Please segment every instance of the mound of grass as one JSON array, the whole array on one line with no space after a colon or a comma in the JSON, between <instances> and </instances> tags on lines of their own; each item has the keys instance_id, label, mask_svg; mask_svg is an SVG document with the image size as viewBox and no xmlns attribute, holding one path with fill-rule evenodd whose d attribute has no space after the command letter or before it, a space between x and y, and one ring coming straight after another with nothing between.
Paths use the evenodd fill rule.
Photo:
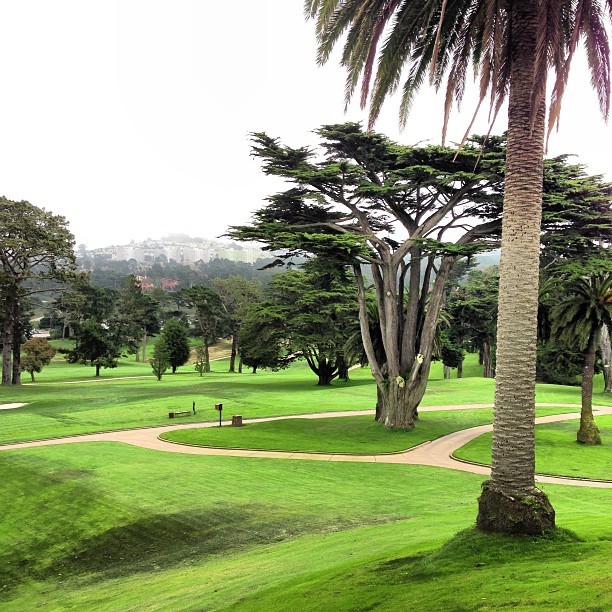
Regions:
<instances>
[{"instance_id":1,"label":"mound of grass","mask_svg":"<svg viewBox=\"0 0 612 612\"><path fill-rule=\"evenodd\" d=\"M559 609L580 609L587 589L592 605L609 606L609 584L601 577L612 550L608 527L612 491L547 486L562 525L575 530L584 542L569 537L556 540L509 539L475 535L440 548L455 533L473 524L481 476L418 466L203 457L159 453L115 443L86 443L6 452L0 456L0 500L5 513L0 528L2 610L58 609L101 610L154 609L158 610L247 609L269 610L360 609L473 609L508 606L545 609L548 601Z\"/></svg>"},{"instance_id":2,"label":"mound of grass","mask_svg":"<svg viewBox=\"0 0 612 612\"><path fill-rule=\"evenodd\" d=\"M374 421L372 416L338 417L319 419L292 419L248 424L240 428L230 427L217 427L177 430L164 433L160 437L165 440L187 444L231 448L312 452L362 454L399 452L459 430L492 422L492 409L474 409L470 410L451 410L422 413L413 430L409 431L388 430ZM540 415L557 413L572 410L567 408L543 408L538 410Z\"/></svg>"},{"instance_id":3,"label":"mound of grass","mask_svg":"<svg viewBox=\"0 0 612 612\"><path fill-rule=\"evenodd\" d=\"M286 610L287 601L300 601L300 610L313 611L322 609L321 602L333 610L447 610L468 611L510 608L525 610L578 610L605 611L612 605L612 593L605 583L606 577L600 571L609 547L609 543L583 541L570 531L561 530L545 538L533 539L487 535L468 529L458 534L440 548L406 556L359 564L331 573L314 573L305 580L293 580L245 597L232 609L247 611L265 610L270 612Z\"/></svg>"},{"instance_id":4,"label":"mound of grass","mask_svg":"<svg viewBox=\"0 0 612 612\"><path fill-rule=\"evenodd\" d=\"M602 436L602 445L587 446L576 443L576 435L579 425L579 420L574 420L536 425L536 471L543 474L612 480L612 415L595 417ZM491 465L491 434L483 434L456 451L455 457L488 465Z\"/></svg>"}]
</instances>

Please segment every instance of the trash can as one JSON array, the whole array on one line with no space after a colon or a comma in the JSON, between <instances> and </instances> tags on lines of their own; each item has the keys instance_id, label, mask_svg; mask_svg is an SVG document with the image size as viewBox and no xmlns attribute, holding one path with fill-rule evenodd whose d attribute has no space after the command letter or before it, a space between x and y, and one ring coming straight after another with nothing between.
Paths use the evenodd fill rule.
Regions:
<instances>
[{"instance_id":1,"label":"trash can","mask_svg":"<svg viewBox=\"0 0 612 612\"><path fill-rule=\"evenodd\" d=\"M232 421L231 425L235 427L241 427L242 425L242 416L240 415L233 415L232 417Z\"/></svg>"}]
</instances>

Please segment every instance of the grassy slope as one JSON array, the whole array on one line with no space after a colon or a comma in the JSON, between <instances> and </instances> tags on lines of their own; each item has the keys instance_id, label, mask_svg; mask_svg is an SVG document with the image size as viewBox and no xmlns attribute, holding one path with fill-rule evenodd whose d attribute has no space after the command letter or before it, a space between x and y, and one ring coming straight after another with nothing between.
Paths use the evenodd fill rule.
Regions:
<instances>
[{"instance_id":1,"label":"grassy slope","mask_svg":"<svg viewBox=\"0 0 612 612\"><path fill-rule=\"evenodd\" d=\"M453 534L473 524L481 476L418 466L329 463L172 455L115 444L86 444L0 452L0 500L4 514L0 529L1 610L204 610L215 609L296 610L347 610L371 609L470 610L510 607L539 610L604 610L612 608L609 562L612 550L609 528L612 491L547 486L561 526L575 530L584 542L568 537L552 543L464 534L440 549ZM14 428L7 435L43 437L85 428L106 429L146 420L167 423L165 412L175 401L222 402L245 417L372 405L373 389L368 373L356 371L352 385L320 390L300 366L279 374L232 376L219 370L201 381L192 372L158 381L110 382L77 385L39 384L18 389L0 389L0 401L37 401L37 405L15 411L1 411L2 425ZM480 403L492 400L492 382L480 379L444 381L433 379L425 403ZM538 401L579 403L579 389L540 386ZM117 376L144 366L126 366L112 372Z\"/></svg>"},{"instance_id":2,"label":"grassy slope","mask_svg":"<svg viewBox=\"0 0 612 612\"><path fill-rule=\"evenodd\" d=\"M579 609L586 587L591 590L589 602L599 602L604 610L612 604L609 581L602 579L612 550L609 534L609 514L612 492L548 486L562 525L574 529L585 542L569 539L555 544L479 536L452 545L429 560L422 555L437 551L444 541L473 523L481 476L417 466L328 463L167 455L111 443L98 443L5 452L0 463L3 485L0 496L6 514L0 530L1 567L9 570L3 577L3 610L51 609L108 610L198 610L231 607L258 610L290 610L300 601L300 610L362 610L378 601L384 609L399 610L418 603L418 609L477 609L484 596L489 604L517 604L550 602L560 609Z\"/></svg>"}]
</instances>

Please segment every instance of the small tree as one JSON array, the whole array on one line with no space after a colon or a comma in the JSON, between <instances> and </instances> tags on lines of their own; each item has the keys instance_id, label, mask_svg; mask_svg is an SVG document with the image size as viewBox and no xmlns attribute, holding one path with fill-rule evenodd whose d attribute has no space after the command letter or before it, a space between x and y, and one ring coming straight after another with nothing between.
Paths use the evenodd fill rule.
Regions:
<instances>
[{"instance_id":1,"label":"small tree","mask_svg":"<svg viewBox=\"0 0 612 612\"><path fill-rule=\"evenodd\" d=\"M21 359L21 365L22 369L30 373L32 382L35 381L34 373L40 373L44 366L48 365L56 354L56 349L44 338L33 338L22 344L21 349L25 354Z\"/></svg>"},{"instance_id":2,"label":"small tree","mask_svg":"<svg viewBox=\"0 0 612 612\"><path fill-rule=\"evenodd\" d=\"M149 361L156 376L158 381L161 380L163 375L170 365L170 359L168 347L164 336L163 335L158 338L153 352L153 356Z\"/></svg>"},{"instance_id":3,"label":"small tree","mask_svg":"<svg viewBox=\"0 0 612 612\"><path fill-rule=\"evenodd\" d=\"M208 355L206 347L204 345L196 346L195 352L196 356L195 361L195 370L202 376L204 372L210 371L210 364Z\"/></svg>"},{"instance_id":4,"label":"small tree","mask_svg":"<svg viewBox=\"0 0 612 612\"><path fill-rule=\"evenodd\" d=\"M162 339L167 351L168 359L168 363L172 370L173 375L177 368L187 363L190 356L190 351L187 330L183 323L177 319L171 319L165 325L161 333Z\"/></svg>"},{"instance_id":5,"label":"small tree","mask_svg":"<svg viewBox=\"0 0 612 612\"><path fill-rule=\"evenodd\" d=\"M115 368L121 355L121 349L116 339L106 324L92 320L81 324L76 340L75 348L69 352L67 360L72 363L89 364L96 367L95 376L99 377L101 368Z\"/></svg>"},{"instance_id":6,"label":"small tree","mask_svg":"<svg viewBox=\"0 0 612 612\"><path fill-rule=\"evenodd\" d=\"M580 426L577 436L577 442L585 444L601 444L600 434L592 413L592 392L596 353L600 333L603 325L611 326L612 322L612 273L603 275L595 274L589 277L572 279L565 287L565 297L552 309L553 329L553 336L572 345L574 342L583 353L582 400Z\"/></svg>"}]
</instances>

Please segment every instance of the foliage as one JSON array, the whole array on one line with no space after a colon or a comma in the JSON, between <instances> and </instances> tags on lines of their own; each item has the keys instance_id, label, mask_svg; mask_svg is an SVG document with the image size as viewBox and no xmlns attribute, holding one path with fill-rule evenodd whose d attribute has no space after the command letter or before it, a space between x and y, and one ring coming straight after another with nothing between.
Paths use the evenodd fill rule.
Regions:
<instances>
[{"instance_id":1,"label":"foliage","mask_svg":"<svg viewBox=\"0 0 612 612\"><path fill-rule=\"evenodd\" d=\"M592 407L593 377L595 369L596 353L602 328L612 326L612 275L609 271L606 275L594 274L587 277L579 277L569 280L563 287L565 295L552 309L551 317L553 321L552 333L560 342L574 344L583 353L582 392L582 405L580 427L577 436L578 442L586 444L600 444L601 440L597 426L593 418Z\"/></svg>"},{"instance_id":2,"label":"foliage","mask_svg":"<svg viewBox=\"0 0 612 612\"><path fill-rule=\"evenodd\" d=\"M232 344L229 368L231 372L235 371L235 360L239 350L238 340L240 327L250 311L261 299L261 286L259 282L253 280L249 280L237 275L233 275L225 279L217 278L212 281L213 287L218 291L222 307L228 321L232 338Z\"/></svg>"},{"instance_id":3,"label":"foliage","mask_svg":"<svg viewBox=\"0 0 612 612\"><path fill-rule=\"evenodd\" d=\"M21 365L22 369L30 373L32 382L34 382L35 378L34 374L42 371L43 367L49 364L57 352L55 348L44 338L36 337L38 338L32 338L27 341L21 346L21 350L25 353L21 360Z\"/></svg>"},{"instance_id":4,"label":"foliage","mask_svg":"<svg viewBox=\"0 0 612 612\"><path fill-rule=\"evenodd\" d=\"M95 367L95 376L99 377L101 368L115 368L121 355L121 347L116 336L105 323L91 319L80 324L75 347L68 353L67 360L71 363L88 364Z\"/></svg>"},{"instance_id":5,"label":"foliage","mask_svg":"<svg viewBox=\"0 0 612 612\"><path fill-rule=\"evenodd\" d=\"M344 345L350 332L356 329L357 305L354 287L343 268L317 257L306 263L301 271L293 270L275 275L268 285L263 302L270 318L282 331L289 352L304 357L312 371L318 376L318 385L325 385L339 377L346 380L349 366L344 351Z\"/></svg>"},{"instance_id":6,"label":"foliage","mask_svg":"<svg viewBox=\"0 0 612 612\"><path fill-rule=\"evenodd\" d=\"M431 360L437 317L442 300L444 284L456 258L489 246L487 239L499 237L504 149L502 140L494 137L469 144L460 151L443 147L416 147L402 146L377 133L363 131L358 124L347 123L340 125L326 125L316 131L321 141L320 149L292 148L265 134L253 134L253 154L262 160L264 173L281 177L293 184L291 188L268 198L268 205L255 213L252 226L232 227L228 235L241 240L258 240L279 254L278 262L298 256L315 256L335 262L339 266L352 265L359 289L360 323L369 362L387 407L383 419L389 427L412 428L414 412L422 397ZM370 336L362 264L370 265L380 311L386 313L379 318L386 365L377 361ZM460 236L451 243L446 234L452 230Z\"/></svg>"},{"instance_id":7,"label":"foliage","mask_svg":"<svg viewBox=\"0 0 612 612\"><path fill-rule=\"evenodd\" d=\"M445 333L448 339L447 348L447 360L456 361L458 366L461 362L460 356L455 350L469 349L479 351L483 356L485 377L492 377L493 369L490 357L492 348L495 344L495 340L497 317L497 304L499 284L499 273L497 267L492 266L487 268L472 270L468 273L466 282L455 287L448 295L446 309L450 319L450 329ZM446 366L456 367L449 362L445 361Z\"/></svg>"},{"instance_id":8,"label":"foliage","mask_svg":"<svg viewBox=\"0 0 612 612\"><path fill-rule=\"evenodd\" d=\"M287 368L295 359L295 355L289 354L283 328L274 313L263 305L255 305L243 321L239 333L239 344L241 348L241 357L245 365L252 368L254 374L260 368L275 371Z\"/></svg>"},{"instance_id":9,"label":"foliage","mask_svg":"<svg viewBox=\"0 0 612 612\"><path fill-rule=\"evenodd\" d=\"M66 219L37 207L26 201L16 202L0 196L0 234L2 238L0 245L0 296L4 309L4 323L2 335L2 385L20 384L20 347L22 342L21 313L26 296L55 287L74 276L75 258L73 250L74 238L68 229Z\"/></svg>"},{"instance_id":10,"label":"foliage","mask_svg":"<svg viewBox=\"0 0 612 612\"><path fill-rule=\"evenodd\" d=\"M155 344L152 357L149 362L158 381L161 381L163 375L171 364L170 359L170 352L166 337L162 335Z\"/></svg>"},{"instance_id":11,"label":"foliage","mask_svg":"<svg viewBox=\"0 0 612 612\"><path fill-rule=\"evenodd\" d=\"M413 100L426 78L438 89L446 78L443 139L444 142L449 115L455 100L460 106L470 68L480 77L478 110L488 96L491 114L495 118L509 94L511 85L519 85L511 79L512 67L523 49L516 49L511 22L521 23L521 4L490 3L483 0L465 0L449 5L441 0L424 3L380 2L375 0L349 1L305 0L306 14L316 20L319 63L327 62L336 44L347 34L341 61L347 70L346 103L350 101L361 79L360 101L362 108L370 101L370 128L378 117L384 100L396 91L403 79L399 122L405 125ZM609 44L604 22L612 6L563 0L534 13L538 53L532 58L533 82L522 83L531 97L530 113L523 120L534 122L536 109L545 102L547 74L550 68L557 74L551 92L549 131L557 124L571 62L580 40L584 40L591 77L604 116L608 115L610 87Z\"/></svg>"},{"instance_id":12,"label":"foliage","mask_svg":"<svg viewBox=\"0 0 612 612\"><path fill-rule=\"evenodd\" d=\"M187 330L183 323L177 319L170 319L164 326L161 332L162 343L165 347L167 354L168 362L174 375L178 367L187 363L190 356L190 350Z\"/></svg>"}]
</instances>

